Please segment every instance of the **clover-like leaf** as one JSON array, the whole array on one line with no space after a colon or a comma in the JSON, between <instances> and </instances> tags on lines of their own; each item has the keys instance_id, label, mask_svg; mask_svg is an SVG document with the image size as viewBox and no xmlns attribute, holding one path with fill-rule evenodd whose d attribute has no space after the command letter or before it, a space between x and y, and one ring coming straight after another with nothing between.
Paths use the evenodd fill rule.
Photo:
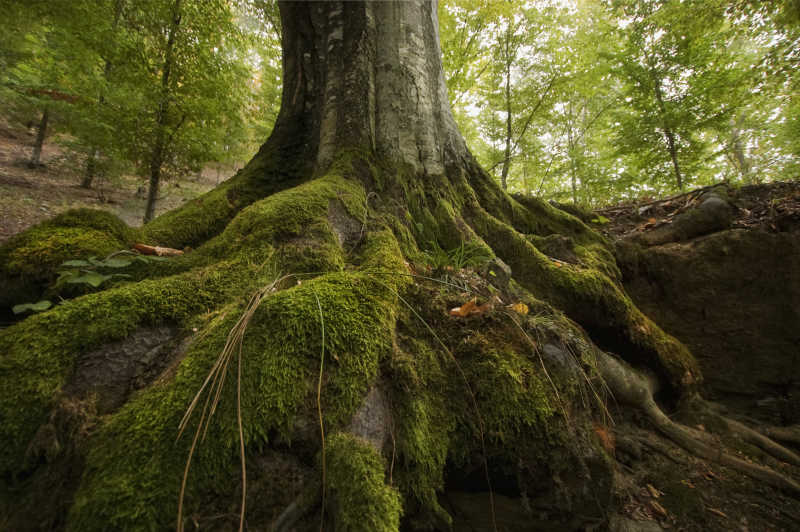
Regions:
<instances>
[{"instance_id":1,"label":"clover-like leaf","mask_svg":"<svg viewBox=\"0 0 800 532\"><path fill-rule=\"evenodd\" d=\"M40 312L48 309L52 306L52 302L48 300L42 300L35 303L31 303L19 304L12 307L12 312L15 314L20 314L27 311Z\"/></svg>"}]
</instances>

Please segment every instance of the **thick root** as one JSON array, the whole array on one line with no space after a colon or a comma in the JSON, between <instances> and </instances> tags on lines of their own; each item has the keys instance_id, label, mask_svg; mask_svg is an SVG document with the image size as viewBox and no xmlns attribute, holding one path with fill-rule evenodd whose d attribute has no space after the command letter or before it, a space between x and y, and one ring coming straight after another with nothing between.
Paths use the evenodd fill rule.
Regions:
<instances>
[{"instance_id":1,"label":"thick root","mask_svg":"<svg viewBox=\"0 0 800 532\"><path fill-rule=\"evenodd\" d=\"M781 427L773 427L775 426L765 427L762 429L766 435L774 440L800 445L800 425L791 425L793 426Z\"/></svg>"},{"instance_id":2,"label":"thick root","mask_svg":"<svg viewBox=\"0 0 800 532\"><path fill-rule=\"evenodd\" d=\"M800 456L796 453L779 444L771 438L764 435L738 421L729 418L719 414L707 401L699 398L693 402L693 406L699 408L704 416L711 417L720 422L733 434L739 437L744 441L758 447L775 458L796 466L800 466Z\"/></svg>"},{"instance_id":3,"label":"thick root","mask_svg":"<svg viewBox=\"0 0 800 532\"><path fill-rule=\"evenodd\" d=\"M704 459L715 461L772 486L783 490L800 499L800 484L790 478L767 467L745 461L735 457L708 442L694 430L673 421L662 411L653 398L654 384L647 378L623 362L608 354L602 353L596 358L598 371L617 400L639 408L644 412L659 431L689 452Z\"/></svg>"}]
</instances>

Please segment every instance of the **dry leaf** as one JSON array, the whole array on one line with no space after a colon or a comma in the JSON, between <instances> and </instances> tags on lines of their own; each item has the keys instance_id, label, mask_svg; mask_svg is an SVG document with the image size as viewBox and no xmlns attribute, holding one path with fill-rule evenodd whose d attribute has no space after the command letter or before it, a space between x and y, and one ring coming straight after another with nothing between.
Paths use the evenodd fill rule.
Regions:
<instances>
[{"instance_id":1,"label":"dry leaf","mask_svg":"<svg viewBox=\"0 0 800 532\"><path fill-rule=\"evenodd\" d=\"M663 493L652 485L652 484L647 483L649 484L646 484L647 489L652 497L655 498L659 498Z\"/></svg>"},{"instance_id":2,"label":"dry leaf","mask_svg":"<svg viewBox=\"0 0 800 532\"><path fill-rule=\"evenodd\" d=\"M516 312L521 315L527 315L529 311L529 310L528 306L524 303L520 302L510 305L510 308Z\"/></svg>"},{"instance_id":3,"label":"dry leaf","mask_svg":"<svg viewBox=\"0 0 800 532\"><path fill-rule=\"evenodd\" d=\"M710 512L715 514L721 517L728 519L728 517L725 513L720 510L710 507L705 508Z\"/></svg>"},{"instance_id":4,"label":"dry leaf","mask_svg":"<svg viewBox=\"0 0 800 532\"><path fill-rule=\"evenodd\" d=\"M667 513L666 509L657 502L651 499L650 504L651 506L654 511L663 517L667 517Z\"/></svg>"},{"instance_id":5,"label":"dry leaf","mask_svg":"<svg viewBox=\"0 0 800 532\"><path fill-rule=\"evenodd\" d=\"M452 316L459 317L466 317L472 315L478 315L484 313L492 308L492 304L488 303L481 305L477 305L477 299L473 298L462 305L462 306L451 309L448 313Z\"/></svg>"}]
</instances>

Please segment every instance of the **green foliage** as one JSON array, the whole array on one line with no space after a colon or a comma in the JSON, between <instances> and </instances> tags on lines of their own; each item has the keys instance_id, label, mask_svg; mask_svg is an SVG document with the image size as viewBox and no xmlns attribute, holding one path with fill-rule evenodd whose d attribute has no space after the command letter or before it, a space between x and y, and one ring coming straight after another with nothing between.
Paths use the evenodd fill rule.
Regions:
<instances>
[{"instance_id":1,"label":"green foliage","mask_svg":"<svg viewBox=\"0 0 800 532\"><path fill-rule=\"evenodd\" d=\"M129 278L130 274L118 273L102 273L105 271L125 268L136 262L148 263L169 260L165 257L151 256L142 255L132 251L122 250L113 253L104 259L98 259L94 256L85 259L75 259L62 262L57 283L84 284L97 288L106 281L115 278Z\"/></svg>"},{"instance_id":2,"label":"green foliage","mask_svg":"<svg viewBox=\"0 0 800 532\"><path fill-rule=\"evenodd\" d=\"M447 251L443 249L436 241L432 241L429 245L430 249L424 252L424 256L426 261L433 269L438 270L449 268L457 270L465 268L478 268L482 266L492 258L491 251L484 245L475 241L461 242L459 246Z\"/></svg>"},{"instance_id":3,"label":"green foliage","mask_svg":"<svg viewBox=\"0 0 800 532\"><path fill-rule=\"evenodd\" d=\"M618 199L673 192L678 189L678 171L683 185L704 185L723 180L746 183L792 178L800 167L797 146L797 51L800 35L792 2L668 0L653 1L555 2L540 0L524 3L452 0L440 3L441 36L445 68L456 119L478 160L512 191L540 195L589 207Z\"/></svg>"},{"instance_id":4,"label":"green foliage","mask_svg":"<svg viewBox=\"0 0 800 532\"><path fill-rule=\"evenodd\" d=\"M52 306L52 302L48 300L42 300L35 303L30 303L14 305L12 308L13 314L20 314L28 311L35 312L40 312L44 311L48 309Z\"/></svg>"},{"instance_id":5,"label":"green foliage","mask_svg":"<svg viewBox=\"0 0 800 532\"><path fill-rule=\"evenodd\" d=\"M397 532L400 528L400 519L402 512L401 498L396 488L386 485L385 478L386 465L379 453L366 442L346 433L338 433L329 437L327 444L328 480L327 487L329 494L335 499L334 520L336 530L351 532Z\"/></svg>"}]
</instances>

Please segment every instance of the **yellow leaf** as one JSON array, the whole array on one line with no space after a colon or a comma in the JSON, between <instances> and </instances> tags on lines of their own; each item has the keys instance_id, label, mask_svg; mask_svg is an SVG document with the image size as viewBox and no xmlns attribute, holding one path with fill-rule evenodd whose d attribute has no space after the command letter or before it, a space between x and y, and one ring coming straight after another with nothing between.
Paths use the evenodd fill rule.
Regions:
<instances>
[{"instance_id":1,"label":"yellow leaf","mask_svg":"<svg viewBox=\"0 0 800 532\"><path fill-rule=\"evenodd\" d=\"M521 315L527 315L529 311L529 309L527 305L523 303L519 302L518 303L512 304L511 307L514 311Z\"/></svg>"}]
</instances>

